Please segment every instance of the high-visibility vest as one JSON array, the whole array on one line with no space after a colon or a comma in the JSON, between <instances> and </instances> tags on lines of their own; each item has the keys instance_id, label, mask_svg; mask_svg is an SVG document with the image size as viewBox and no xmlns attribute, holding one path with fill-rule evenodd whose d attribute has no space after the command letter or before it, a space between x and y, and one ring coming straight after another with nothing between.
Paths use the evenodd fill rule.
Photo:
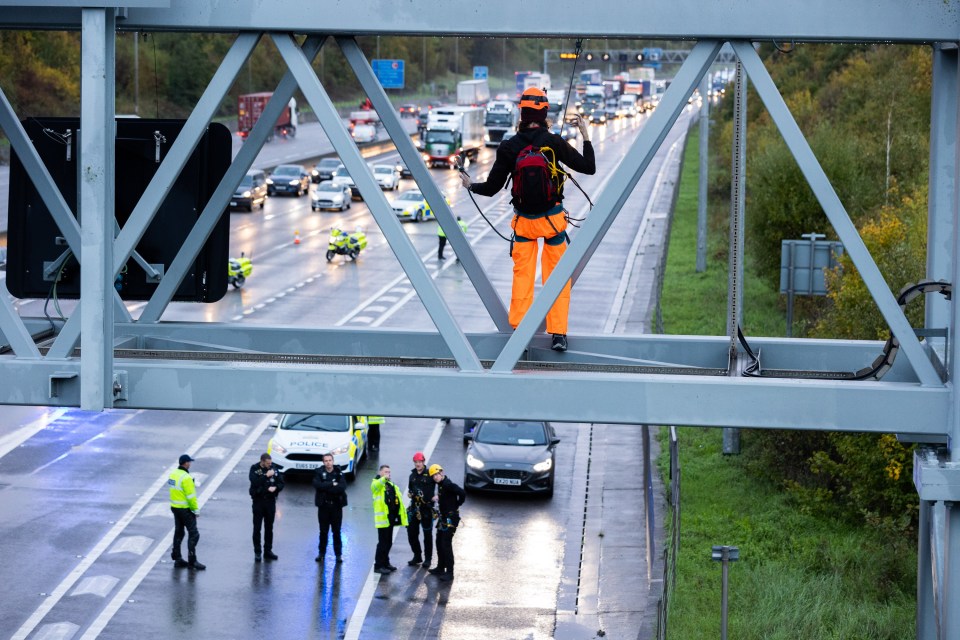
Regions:
<instances>
[{"instance_id":1,"label":"high-visibility vest","mask_svg":"<svg viewBox=\"0 0 960 640\"><path fill-rule=\"evenodd\" d=\"M461 219L457 221L463 233L466 234L468 229L468 226L466 222Z\"/></svg>"},{"instance_id":2,"label":"high-visibility vest","mask_svg":"<svg viewBox=\"0 0 960 640\"><path fill-rule=\"evenodd\" d=\"M170 503L172 508L178 508L189 509L195 513L199 511L194 480L187 470L179 467L172 472L168 480L169 494Z\"/></svg>"},{"instance_id":3,"label":"high-visibility vest","mask_svg":"<svg viewBox=\"0 0 960 640\"><path fill-rule=\"evenodd\" d=\"M381 424L385 424L385 418L381 416L360 416L361 421L362 421L369 425Z\"/></svg>"},{"instance_id":4,"label":"high-visibility vest","mask_svg":"<svg viewBox=\"0 0 960 640\"><path fill-rule=\"evenodd\" d=\"M374 514L376 528L385 528L390 526L389 519L389 509L386 500L386 486L388 482L393 487L395 500L397 505L402 526L408 526L408 519L406 510L401 501L401 494L398 486L385 478L375 477L371 484L371 490L373 498Z\"/></svg>"}]
</instances>

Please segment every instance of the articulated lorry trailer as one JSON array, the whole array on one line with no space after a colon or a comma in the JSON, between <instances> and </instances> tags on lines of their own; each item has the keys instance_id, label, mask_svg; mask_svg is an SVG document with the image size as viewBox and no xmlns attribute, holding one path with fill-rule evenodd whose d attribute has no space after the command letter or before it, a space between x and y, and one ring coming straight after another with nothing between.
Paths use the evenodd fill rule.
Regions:
<instances>
[{"instance_id":1,"label":"articulated lorry trailer","mask_svg":"<svg viewBox=\"0 0 960 640\"><path fill-rule=\"evenodd\" d=\"M434 108L429 114L427 128L423 136L423 151L422 156L426 164L431 167L438 166L455 167L458 157L475 161L484 142L484 109L480 107L444 106Z\"/></svg>"},{"instance_id":2,"label":"articulated lorry trailer","mask_svg":"<svg viewBox=\"0 0 960 640\"><path fill-rule=\"evenodd\" d=\"M504 134L515 129L519 118L519 110L515 102L508 101L494 101L487 104L484 123L486 131L484 138L485 146L498 146L503 139Z\"/></svg>"}]
</instances>

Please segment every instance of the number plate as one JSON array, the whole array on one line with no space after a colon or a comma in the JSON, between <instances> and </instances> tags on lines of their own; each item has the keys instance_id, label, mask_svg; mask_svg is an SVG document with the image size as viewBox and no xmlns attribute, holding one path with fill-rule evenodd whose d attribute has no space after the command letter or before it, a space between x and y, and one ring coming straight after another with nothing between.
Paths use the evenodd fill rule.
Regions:
<instances>
[{"instance_id":1,"label":"number plate","mask_svg":"<svg viewBox=\"0 0 960 640\"><path fill-rule=\"evenodd\" d=\"M321 466L317 463L297 463L293 465L294 470L295 469L313 470Z\"/></svg>"},{"instance_id":2,"label":"number plate","mask_svg":"<svg viewBox=\"0 0 960 640\"><path fill-rule=\"evenodd\" d=\"M509 478L494 478L494 484L500 485L519 486L521 485L521 480L517 479Z\"/></svg>"},{"instance_id":3,"label":"number plate","mask_svg":"<svg viewBox=\"0 0 960 640\"><path fill-rule=\"evenodd\" d=\"M233 201L231 201L230 206L236 207L237 205L237 203Z\"/></svg>"}]
</instances>

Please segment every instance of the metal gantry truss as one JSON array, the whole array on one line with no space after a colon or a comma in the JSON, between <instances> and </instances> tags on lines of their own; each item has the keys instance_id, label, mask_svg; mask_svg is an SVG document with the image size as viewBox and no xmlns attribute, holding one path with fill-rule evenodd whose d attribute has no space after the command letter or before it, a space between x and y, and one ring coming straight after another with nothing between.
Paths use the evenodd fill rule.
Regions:
<instances>
[{"instance_id":1,"label":"metal gantry truss","mask_svg":"<svg viewBox=\"0 0 960 640\"><path fill-rule=\"evenodd\" d=\"M80 304L65 323L54 322L55 338L39 344L33 336L51 326L45 319L21 318L0 290L0 341L9 348L0 357L0 404L212 410L371 413L398 416L459 416L634 424L669 424L896 433L907 440L948 445L917 453L915 478L922 503L917 638L960 638L960 513L952 507L960 497L960 449L950 446L960 435L960 398L954 386L958 340L919 342L753 46L753 40L930 43L934 50L927 277L960 282L957 184L958 50L960 15L953 2L906 3L896 0L772 4L764 0L739 0L721 5L687 0L643 6L604 0L576 19L579 33L570 33L570 14L543 0L524 5L538 21L512 21L515 3L489 0L480 12L461 4L411 0L384 13L382 3L355 2L348 11L303 11L302 3L286 0L216 3L194 0L127 0L121 10L101 1L0 0L0 29L76 29L82 32L81 175L78 224L0 90L0 124L82 267ZM538 329L566 280L576 279L593 255L682 110L727 41L750 79L895 336L903 354L883 381L854 381L829 374L861 370L881 351L877 342L750 338L766 369L789 371L779 377L745 377L746 354L730 348L734 335L723 336L574 336L575 351L555 355ZM501 299L411 142L354 37L366 34L683 39L696 41L657 107L614 172L594 208L520 325L512 331ZM158 321L292 94L302 89L434 324L436 332L269 327ZM113 190L114 101L114 43L117 30L234 32L239 34L127 223L115 238ZM275 44L288 68L266 109L138 319L131 319L111 283L130 256L252 50L265 35ZM497 331L468 335L460 327L370 173L310 63L328 38L336 40L451 242ZM929 299L925 327L956 336L960 324L954 303Z\"/></svg>"}]
</instances>

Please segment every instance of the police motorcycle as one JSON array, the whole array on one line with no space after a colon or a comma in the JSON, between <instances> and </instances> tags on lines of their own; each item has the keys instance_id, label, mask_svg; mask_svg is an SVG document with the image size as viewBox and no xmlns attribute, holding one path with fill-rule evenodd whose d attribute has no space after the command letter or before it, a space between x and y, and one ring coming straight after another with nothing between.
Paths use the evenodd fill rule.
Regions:
<instances>
[{"instance_id":1,"label":"police motorcycle","mask_svg":"<svg viewBox=\"0 0 960 640\"><path fill-rule=\"evenodd\" d=\"M228 261L228 285L232 285L235 289L239 289L244 285L246 278L252 274L252 263L250 259L246 257L242 251L240 258L230 258Z\"/></svg>"},{"instance_id":2,"label":"police motorcycle","mask_svg":"<svg viewBox=\"0 0 960 640\"><path fill-rule=\"evenodd\" d=\"M335 255L343 255L348 257L352 260L356 260L362 249L367 248L367 239L362 227L357 226L355 233L348 233L335 226L331 230L326 255L326 259L329 263Z\"/></svg>"}]
</instances>

